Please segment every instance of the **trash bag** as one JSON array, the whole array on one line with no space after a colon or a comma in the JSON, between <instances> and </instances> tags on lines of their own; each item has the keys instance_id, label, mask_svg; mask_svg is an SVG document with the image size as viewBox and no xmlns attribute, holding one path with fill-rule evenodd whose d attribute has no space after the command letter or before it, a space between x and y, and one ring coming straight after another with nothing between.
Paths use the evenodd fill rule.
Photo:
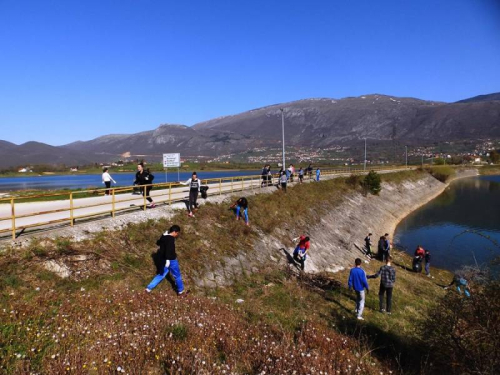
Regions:
<instances>
[{"instance_id":1,"label":"trash bag","mask_svg":"<svg viewBox=\"0 0 500 375\"><path fill-rule=\"evenodd\" d=\"M415 256L413 259L412 267L413 271L418 273L422 272L422 262L423 258L419 256Z\"/></svg>"},{"instance_id":2,"label":"trash bag","mask_svg":"<svg viewBox=\"0 0 500 375\"><path fill-rule=\"evenodd\" d=\"M207 192L209 188L208 186L200 186L200 190L201 196L203 199L207 199L208 194L207 193Z\"/></svg>"}]
</instances>

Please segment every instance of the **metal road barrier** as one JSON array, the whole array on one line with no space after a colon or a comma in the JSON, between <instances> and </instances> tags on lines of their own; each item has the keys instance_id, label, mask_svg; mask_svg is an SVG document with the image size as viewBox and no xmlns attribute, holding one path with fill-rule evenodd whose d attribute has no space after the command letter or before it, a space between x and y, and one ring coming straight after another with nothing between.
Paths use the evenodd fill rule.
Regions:
<instances>
[{"instance_id":1,"label":"metal road barrier","mask_svg":"<svg viewBox=\"0 0 500 375\"><path fill-rule=\"evenodd\" d=\"M140 209L146 210L148 205L147 196L147 189L151 188L150 195L154 200L156 204L163 203L170 205L176 202L186 201L189 191L189 187L176 183L159 183L149 185L118 187L108 189L103 188L79 191L12 197L0 199L0 234L11 231L12 239L16 238L27 229L37 227L44 227L67 223L71 226L78 220L107 215L115 216L117 212L121 212ZM261 189L269 184L263 184L262 175L227 177L220 178L201 179L201 184L209 186L208 196L231 194L239 191ZM404 167L382 167L370 168L365 171L359 168L326 169L321 171L321 176L340 175L368 172L370 170L382 171L405 170L409 168ZM41 207L38 211L31 209L29 200L37 199L36 204ZM274 174L271 184L275 185L278 181L278 175ZM315 178L315 170L312 176L304 174L305 180ZM294 175L298 183L298 174ZM109 189L110 195L104 195Z\"/></svg>"}]
</instances>

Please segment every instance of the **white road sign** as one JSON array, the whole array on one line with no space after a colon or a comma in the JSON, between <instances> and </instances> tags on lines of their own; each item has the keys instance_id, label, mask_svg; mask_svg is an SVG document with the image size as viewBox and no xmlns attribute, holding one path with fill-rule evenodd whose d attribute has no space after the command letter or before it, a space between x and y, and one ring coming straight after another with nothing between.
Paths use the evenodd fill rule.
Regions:
<instances>
[{"instance_id":1,"label":"white road sign","mask_svg":"<svg viewBox=\"0 0 500 375\"><path fill-rule=\"evenodd\" d=\"M179 168L180 166L180 153L171 153L169 154L163 154L163 164L164 168L170 168L175 167Z\"/></svg>"}]
</instances>

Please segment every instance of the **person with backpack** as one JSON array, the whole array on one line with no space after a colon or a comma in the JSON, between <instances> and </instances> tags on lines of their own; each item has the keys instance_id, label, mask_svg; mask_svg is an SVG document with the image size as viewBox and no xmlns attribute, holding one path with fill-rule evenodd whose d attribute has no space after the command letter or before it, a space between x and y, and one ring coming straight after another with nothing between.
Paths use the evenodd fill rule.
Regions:
<instances>
[{"instance_id":1,"label":"person with backpack","mask_svg":"<svg viewBox=\"0 0 500 375\"><path fill-rule=\"evenodd\" d=\"M431 277L430 271L430 267L431 255L429 250L426 250L425 253L424 257L425 261L425 269L426 275L427 277Z\"/></svg>"},{"instance_id":2,"label":"person with backpack","mask_svg":"<svg viewBox=\"0 0 500 375\"><path fill-rule=\"evenodd\" d=\"M182 185L189 186L190 188L189 193L188 216L193 217L194 217L194 211L198 206L197 202L198 194L200 190L201 186L201 182L197 177L197 173L193 171L191 179L189 179L184 183L181 182Z\"/></svg>"},{"instance_id":3,"label":"person with backpack","mask_svg":"<svg viewBox=\"0 0 500 375\"><path fill-rule=\"evenodd\" d=\"M183 296L186 294L177 258L175 246L176 238L180 235L181 229L178 225L172 225L168 231L163 234L157 242L159 249L152 255L157 274L146 288L146 292L150 293L170 272L175 282L178 296Z\"/></svg>"},{"instance_id":4,"label":"person with backpack","mask_svg":"<svg viewBox=\"0 0 500 375\"><path fill-rule=\"evenodd\" d=\"M318 167L316 171L316 181L318 182L320 181L321 171L319 167Z\"/></svg>"},{"instance_id":5,"label":"person with backpack","mask_svg":"<svg viewBox=\"0 0 500 375\"><path fill-rule=\"evenodd\" d=\"M248 210L248 202L246 198L244 197L240 197L232 206L231 204L231 209L234 209L236 214L236 220L240 220L241 212L242 209L245 219L245 223L248 227L249 223Z\"/></svg>"},{"instance_id":6,"label":"person with backpack","mask_svg":"<svg viewBox=\"0 0 500 375\"><path fill-rule=\"evenodd\" d=\"M105 192L106 195L110 195L111 180L115 185L116 183L116 182L111 176L108 171L110 170L106 167L103 170L102 178L102 182L104 183L107 190Z\"/></svg>"},{"instance_id":7,"label":"person with backpack","mask_svg":"<svg viewBox=\"0 0 500 375\"><path fill-rule=\"evenodd\" d=\"M362 316L364 308L365 302L365 288L367 293L369 292L369 287L365 271L361 267L362 262L360 258L355 258L355 267L350 270L348 282L348 290L354 289L356 293L356 307L355 311L357 314L357 320L365 320Z\"/></svg>"},{"instance_id":8,"label":"person with backpack","mask_svg":"<svg viewBox=\"0 0 500 375\"><path fill-rule=\"evenodd\" d=\"M376 274L368 276L368 279L381 277L379 292L379 304L380 312L383 313L385 312L390 315L392 307L392 295L394 286L396 279L396 270L391 265L392 258L389 254L385 260L386 264L380 268ZM386 305L384 310L384 293L386 296Z\"/></svg>"},{"instance_id":9,"label":"person with backpack","mask_svg":"<svg viewBox=\"0 0 500 375\"><path fill-rule=\"evenodd\" d=\"M372 244L371 239L372 233L368 233L364 240L365 241L366 255L370 256L370 258L372 254L371 249Z\"/></svg>"},{"instance_id":10,"label":"person with backpack","mask_svg":"<svg viewBox=\"0 0 500 375\"><path fill-rule=\"evenodd\" d=\"M143 196L145 195L148 202L150 202L150 208L154 208L156 206L154 202L150 196L150 191L152 190L152 186L154 178L154 175L151 174L149 169L144 169L144 165L141 161L137 167L138 170L135 176L134 184L139 186L140 191ZM140 187L145 185L145 187Z\"/></svg>"},{"instance_id":11,"label":"person with backpack","mask_svg":"<svg viewBox=\"0 0 500 375\"><path fill-rule=\"evenodd\" d=\"M305 262L310 246L310 239L308 236L302 235L298 238L299 242L294 251L293 255L293 259L300 264L302 272L305 268ZM294 241L294 242L297 241L297 237Z\"/></svg>"}]
</instances>

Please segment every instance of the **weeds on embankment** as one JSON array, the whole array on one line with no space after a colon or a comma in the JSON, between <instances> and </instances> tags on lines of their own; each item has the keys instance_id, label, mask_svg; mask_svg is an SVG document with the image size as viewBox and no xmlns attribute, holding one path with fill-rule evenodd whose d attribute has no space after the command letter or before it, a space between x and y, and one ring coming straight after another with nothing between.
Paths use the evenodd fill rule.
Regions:
<instances>
[{"instance_id":1,"label":"weeds on embankment","mask_svg":"<svg viewBox=\"0 0 500 375\"><path fill-rule=\"evenodd\" d=\"M425 352L418 327L428 312L445 292L438 285L452 279L448 272L433 270L434 280L407 271L410 262L403 253L397 260L398 277L394 297L393 316L378 314L377 281L371 283L373 291L368 295L365 322L359 323L354 316L354 295L346 290L347 271L331 275L303 276L298 277L286 270L262 266L261 271L239 278L231 287L206 290L178 300L166 281L149 295L142 290L155 272L150 255L156 249L155 240L174 222L183 228L177 244L180 266L187 283L214 267L225 257L233 257L241 252L253 252L257 236L289 228L290 236L316 224L324 213L336 206L344 195L360 188L346 183L346 178L295 186L286 193L278 192L249 197L251 227L236 221L226 204L207 204L198 211L194 220L182 212L170 219L131 224L122 231L100 233L90 240L75 242L63 238L52 240L34 240L30 248L21 253L0 256L0 322L0 366L8 373L107 373L123 369L127 373L203 373L273 373L298 372L385 373L393 366L408 372L413 368L425 368L418 356ZM70 279L61 279L41 266L42 261L63 259L78 264L72 257L84 254L95 269L87 273L75 268ZM369 273L375 272L381 264L373 260L367 267Z\"/></svg>"},{"instance_id":2,"label":"weeds on embankment","mask_svg":"<svg viewBox=\"0 0 500 375\"><path fill-rule=\"evenodd\" d=\"M452 167L446 166L433 166L431 167L425 168L427 172L437 179L442 182L446 182L455 175L455 171Z\"/></svg>"}]
</instances>

